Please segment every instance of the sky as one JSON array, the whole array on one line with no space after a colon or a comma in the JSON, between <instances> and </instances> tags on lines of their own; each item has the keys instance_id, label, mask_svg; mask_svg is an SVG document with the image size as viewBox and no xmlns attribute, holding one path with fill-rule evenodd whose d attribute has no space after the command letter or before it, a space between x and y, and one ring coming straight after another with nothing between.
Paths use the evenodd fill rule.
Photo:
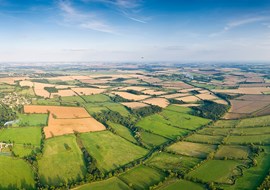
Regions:
<instances>
[{"instance_id":1,"label":"sky","mask_svg":"<svg viewBox=\"0 0 270 190\"><path fill-rule=\"evenodd\" d=\"M134 62L157 61L188 62L193 61L197 62L214 61L225 62L229 61L246 62L264 62L270 60L270 0L0 0L0 62L37 62L41 61L66 62L91 62L102 61L123 62L130 61Z\"/></svg>"}]
</instances>

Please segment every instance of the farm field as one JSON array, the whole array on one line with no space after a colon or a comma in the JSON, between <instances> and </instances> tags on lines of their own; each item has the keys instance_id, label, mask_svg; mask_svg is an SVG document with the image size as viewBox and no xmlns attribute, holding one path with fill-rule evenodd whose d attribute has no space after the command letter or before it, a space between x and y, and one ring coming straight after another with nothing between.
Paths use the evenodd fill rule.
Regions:
<instances>
[{"instance_id":1,"label":"farm field","mask_svg":"<svg viewBox=\"0 0 270 190\"><path fill-rule=\"evenodd\" d=\"M229 160L223 161L225 160L210 160L205 163L201 165L198 169L189 173L188 176L194 177L206 182L212 182L228 184L233 184L233 182L231 178L234 176L238 176L242 173L238 167L242 165L243 165L243 163L239 161ZM207 175L204 174L207 173Z\"/></svg>"},{"instance_id":2,"label":"farm field","mask_svg":"<svg viewBox=\"0 0 270 190\"><path fill-rule=\"evenodd\" d=\"M36 189L109 190L142 190L146 189L159 190L208 190L212 189L225 190L264 190L259 188L270 172L270 94L268 70L260 64L254 66L222 64L222 65L209 63L209 67L190 64L180 64L170 65L158 63L154 66L141 63L120 65L116 63L102 63L90 65L86 63L62 63L56 68L49 63L33 66L26 63L23 67L1 66L0 76L0 190L23 189Z\"/></svg>"},{"instance_id":3,"label":"farm field","mask_svg":"<svg viewBox=\"0 0 270 190\"><path fill-rule=\"evenodd\" d=\"M116 135L115 135L108 131L103 131L105 132L100 132L84 133L80 135L81 141L82 139L83 144L87 150L95 159L97 163L97 167L102 171L107 172L137 159L141 158L147 154L147 150L138 146L137 146L130 142ZM121 150L117 150L117 147L121 147Z\"/></svg>"},{"instance_id":4,"label":"farm field","mask_svg":"<svg viewBox=\"0 0 270 190\"><path fill-rule=\"evenodd\" d=\"M122 180L131 187L133 188L131 189L141 190L146 189L156 184L165 178L165 174L162 172L149 167L145 166L142 165L130 170L123 174L118 177ZM142 176L141 174L143 173L144 175Z\"/></svg>"},{"instance_id":5,"label":"farm field","mask_svg":"<svg viewBox=\"0 0 270 190\"><path fill-rule=\"evenodd\" d=\"M68 136L64 136L52 138L45 141L45 144L43 156L38 160L39 174L40 180L42 184L47 185L56 185L60 183L67 183L69 179L74 180L78 180L78 178L83 178L86 173L86 168L83 160L83 156L81 151L76 142L76 138L73 134Z\"/></svg>"},{"instance_id":6,"label":"farm field","mask_svg":"<svg viewBox=\"0 0 270 190\"><path fill-rule=\"evenodd\" d=\"M0 179L0 189L35 189L34 173L31 169L30 165L28 165L25 161L20 159L3 156L0 156L0 168L1 168L0 172L0 176L2 176Z\"/></svg>"}]
</instances>

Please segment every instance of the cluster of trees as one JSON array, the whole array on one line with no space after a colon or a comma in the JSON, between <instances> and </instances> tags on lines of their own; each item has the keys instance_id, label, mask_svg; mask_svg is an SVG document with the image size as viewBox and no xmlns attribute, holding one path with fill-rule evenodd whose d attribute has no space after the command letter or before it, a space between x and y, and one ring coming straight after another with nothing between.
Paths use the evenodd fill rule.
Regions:
<instances>
[{"instance_id":1,"label":"cluster of trees","mask_svg":"<svg viewBox=\"0 0 270 190\"><path fill-rule=\"evenodd\" d=\"M131 101L122 97L118 95L117 95L110 97L112 101L117 102L115 103L122 102L131 102Z\"/></svg>"},{"instance_id":2,"label":"cluster of trees","mask_svg":"<svg viewBox=\"0 0 270 190\"><path fill-rule=\"evenodd\" d=\"M180 101L182 100L172 99L168 99L169 103L172 104L184 104L186 102Z\"/></svg>"},{"instance_id":3,"label":"cluster of trees","mask_svg":"<svg viewBox=\"0 0 270 190\"><path fill-rule=\"evenodd\" d=\"M10 108L4 105L1 105L0 103L0 127L2 127L6 122L15 120L16 118L16 112L15 112Z\"/></svg>"},{"instance_id":4,"label":"cluster of trees","mask_svg":"<svg viewBox=\"0 0 270 190\"><path fill-rule=\"evenodd\" d=\"M139 95L143 95L145 93L142 93L142 92L130 89L128 90L127 91L127 92L132 94Z\"/></svg>"},{"instance_id":5,"label":"cluster of trees","mask_svg":"<svg viewBox=\"0 0 270 190\"><path fill-rule=\"evenodd\" d=\"M54 87L44 87L44 89L50 93L57 93L58 91L58 89Z\"/></svg>"},{"instance_id":6,"label":"cluster of trees","mask_svg":"<svg viewBox=\"0 0 270 190\"><path fill-rule=\"evenodd\" d=\"M157 113L162 111L162 108L158 106L153 105L149 105L151 106L143 107L138 109L132 110L132 113L138 115L136 116L144 117Z\"/></svg>"},{"instance_id":7,"label":"cluster of trees","mask_svg":"<svg viewBox=\"0 0 270 190\"><path fill-rule=\"evenodd\" d=\"M192 111L191 114L202 117L214 120L218 120L221 117L228 111L229 107L228 105L218 104L214 102L208 100L204 100L200 107L192 107Z\"/></svg>"}]
</instances>

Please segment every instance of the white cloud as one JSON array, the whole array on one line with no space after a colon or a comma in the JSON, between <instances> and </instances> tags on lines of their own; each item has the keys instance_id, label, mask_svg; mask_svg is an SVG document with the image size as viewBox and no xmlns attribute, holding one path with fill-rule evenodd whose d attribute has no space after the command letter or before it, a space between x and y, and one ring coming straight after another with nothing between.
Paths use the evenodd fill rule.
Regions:
<instances>
[{"instance_id":1,"label":"white cloud","mask_svg":"<svg viewBox=\"0 0 270 190\"><path fill-rule=\"evenodd\" d=\"M99 18L97 14L85 12L78 10L74 7L72 5L69 1L65 1L63 0L58 2L59 7L62 12L62 15L64 19L65 24L73 25L80 28L93 30L107 33L111 33L115 34L116 32L114 28L106 23L101 19Z\"/></svg>"},{"instance_id":2,"label":"white cloud","mask_svg":"<svg viewBox=\"0 0 270 190\"><path fill-rule=\"evenodd\" d=\"M237 20L230 22L224 27L224 30L227 31L234 28L244 25L258 22L268 20L270 19L270 17L260 16L258 17L253 17Z\"/></svg>"}]
</instances>

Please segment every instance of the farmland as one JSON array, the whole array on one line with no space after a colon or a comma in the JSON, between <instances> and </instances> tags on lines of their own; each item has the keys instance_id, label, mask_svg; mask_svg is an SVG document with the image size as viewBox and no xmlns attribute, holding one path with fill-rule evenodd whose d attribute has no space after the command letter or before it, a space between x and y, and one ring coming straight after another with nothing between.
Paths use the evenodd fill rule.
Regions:
<instances>
[{"instance_id":1,"label":"farmland","mask_svg":"<svg viewBox=\"0 0 270 190\"><path fill-rule=\"evenodd\" d=\"M175 69L159 67L150 71L143 66L124 69L105 66L94 71L92 67L85 66L86 70L77 70L75 64L71 68L63 65L63 68L40 68L39 72L25 68L19 72L15 71L17 77L0 77L1 120L0 135L0 189L53 189L134 190L155 189L160 190L189 189L201 190L226 189L257 189L269 174L270 168L270 140L269 89L266 76L258 71L259 65L255 70L248 72L239 68L226 68L215 66L213 70L194 67L179 66Z\"/></svg>"}]
</instances>

